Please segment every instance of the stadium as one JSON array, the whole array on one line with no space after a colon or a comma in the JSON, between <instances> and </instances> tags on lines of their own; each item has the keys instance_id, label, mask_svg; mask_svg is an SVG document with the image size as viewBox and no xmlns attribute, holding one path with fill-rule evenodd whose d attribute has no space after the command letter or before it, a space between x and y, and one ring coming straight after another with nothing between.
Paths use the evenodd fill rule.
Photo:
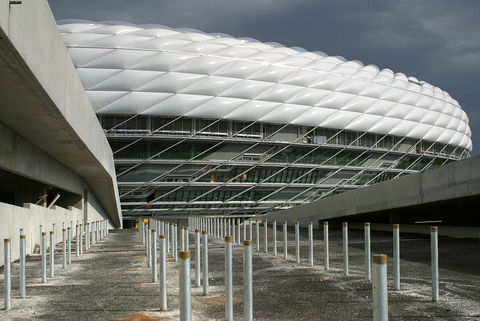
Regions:
<instances>
[{"instance_id":1,"label":"stadium","mask_svg":"<svg viewBox=\"0 0 480 321\"><path fill-rule=\"evenodd\" d=\"M113 151L123 218L136 216L215 215L258 215L311 202L328 196L424 170L469 157L472 146L468 117L456 101L446 92L428 83L403 74L320 52L309 52L299 47L286 47L277 43L263 43L250 38L236 38L220 33L206 33L192 29L175 29L160 25L136 25L120 22L95 22L75 20L58 21L59 29L90 100Z\"/></svg>"}]
</instances>

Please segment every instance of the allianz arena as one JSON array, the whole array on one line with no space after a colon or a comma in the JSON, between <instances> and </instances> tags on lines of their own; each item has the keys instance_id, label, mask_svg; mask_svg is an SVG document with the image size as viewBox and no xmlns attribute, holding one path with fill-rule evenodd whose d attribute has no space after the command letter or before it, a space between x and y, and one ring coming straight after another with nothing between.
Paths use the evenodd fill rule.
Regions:
<instances>
[{"instance_id":1,"label":"allianz arena","mask_svg":"<svg viewBox=\"0 0 480 321\"><path fill-rule=\"evenodd\" d=\"M217 214L254 215L307 203L327 196L416 172L468 157L472 148L471 135L467 115L448 93L423 81L402 74L319 52L308 52L301 48L289 48L276 43L262 43L250 38L236 38L223 34L213 34L191 29L175 29L159 25L135 25L119 22L94 23L89 21L59 21L59 28L69 52L114 153L123 217L134 215Z\"/></svg>"}]
</instances>

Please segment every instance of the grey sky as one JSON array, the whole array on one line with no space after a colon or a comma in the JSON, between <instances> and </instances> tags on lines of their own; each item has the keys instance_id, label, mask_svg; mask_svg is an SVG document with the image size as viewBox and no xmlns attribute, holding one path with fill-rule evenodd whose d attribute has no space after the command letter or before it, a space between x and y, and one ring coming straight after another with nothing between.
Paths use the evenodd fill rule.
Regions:
<instances>
[{"instance_id":1,"label":"grey sky","mask_svg":"<svg viewBox=\"0 0 480 321\"><path fill-rule=\"evenodd\" d=\"M341 55L348 59L357 59L366 64L372 64L424 80L449 92L468 114L473 135L474 154L480 154L480 108L476 105L480 98L479 82L480 68L480 0L394 0L197 0L81 0L49 0L56 19L86 19L95 21L118 20L139 24L156 23L174 27L191 27L207 32L221 32L236 36L251 37L263 41L274 41L289 46L299 46L311 51L319 50L331 55Z\"/></svg>"}]
</instances>

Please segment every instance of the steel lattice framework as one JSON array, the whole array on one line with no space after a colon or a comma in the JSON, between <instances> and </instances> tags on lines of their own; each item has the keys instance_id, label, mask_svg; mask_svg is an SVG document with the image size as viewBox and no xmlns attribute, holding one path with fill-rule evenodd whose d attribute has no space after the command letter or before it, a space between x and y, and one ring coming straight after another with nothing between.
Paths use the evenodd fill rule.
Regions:
<instances>
[{"instance_id":1,"label":"steel lattice framework","mask_svg":"<svg viewBox=\"0 0 480 321\"><path fill-rule=\"evenodd\" d=\"M61 21L59 27L84 86L114 151L123 215L218 214L253 215L306 203L326 196L408 174L467 157L472 147L467 116L454 99L440 89L413 77L338 57L332 57L320 52L308 52L300 48L288 48L276 43L261 43L252 39L238 39L222 34L208 34L192 29L174 29L158 25L139 26L120 23L94 23L87 21Z\"/></svg>"}]
</instances>

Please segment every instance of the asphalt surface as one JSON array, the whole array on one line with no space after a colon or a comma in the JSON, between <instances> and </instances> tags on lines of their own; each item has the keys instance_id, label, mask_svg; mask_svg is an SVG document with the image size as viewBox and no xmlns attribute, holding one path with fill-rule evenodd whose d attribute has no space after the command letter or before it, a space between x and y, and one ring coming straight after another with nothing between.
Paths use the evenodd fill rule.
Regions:
<instances>
[{"instance_id":1,"label":"asphalt surface","mask_svg":"<svg viewBox=\"0 0 480 321\"><path fill-rule=\"evenodd\" d=\"M73 253L72 264L63 269L60 247L56 250L56 276L45 284L41 283L40 257L36 254L27 258L27 299L19 299L18 279L19 263L14 263L12 269L12 311L0 311L0 320L178 320L178 267L171 257L168 261L168 311L160 312L159 285L152 283L151 269L147 267L145 252L140 234L135 230L115 230L86 253L77 258ZM350 276L343 275L342 258L341 230L330 229L330 270L324 271L322 231L314 231L314 267L308 267L308 242L306 229L301 229L301 264L294 263L294 230L289 228L289 260L283 260L282 230L277 231L278 256L273 256L271 241L269 245L269 253L264 253L262 232L261 252L253 251L254 315L255 320L372 320L371 283L364 280L363 231L349 231L349 250ZM401 291L393 291L391 259L392 246L390 233L372 232L372 253L383 253L389 255L388 273L389 277L389 320L480 320L480 240L439 238L440 302L431 303L430 261L430 241L428 236L401 234ZM203 296L200 288L192 288L192 300L193 320L224 320L224 242L210 237L209 246L210 294ZM242 246L235 244L233 253L234 269L234 319L243 320ZM193 252L194 239L191 235L190 246ZM192 280L194 277L194 261L192 261ZM3 290L3 272L0 285ZM269 228L269 240L273 236Z\"/></svg>"}]
</instances>

